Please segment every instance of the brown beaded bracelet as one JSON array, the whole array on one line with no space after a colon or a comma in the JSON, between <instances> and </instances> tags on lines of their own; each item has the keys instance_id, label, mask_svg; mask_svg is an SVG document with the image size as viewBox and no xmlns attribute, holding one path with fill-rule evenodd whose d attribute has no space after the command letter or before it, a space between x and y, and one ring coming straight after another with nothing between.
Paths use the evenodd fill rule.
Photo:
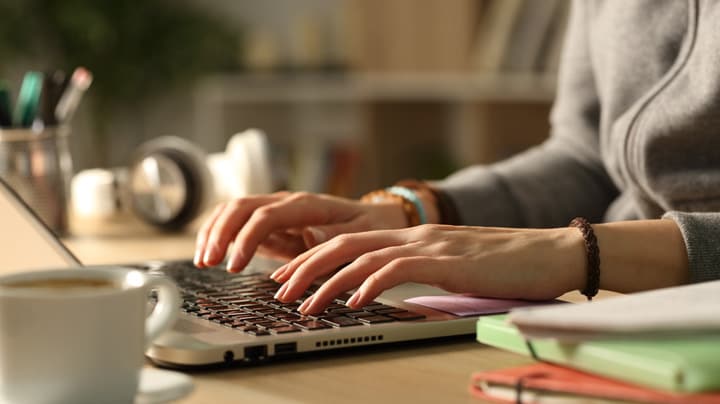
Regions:
<instances>
[{"instance_id":1,"label":"brown beaded bracelet","mask_svg":"<svg viewBox=\"0 0 720 404\"><path fill-rule=\"evenodd\" d=\"M456 225L462 224L457 208L449 195L427 182L411 179L406 179L395 183L395 185L402 186L415 190L421 191L425 191L432 195L434 199L433 203L437 209L439 217L439 223L445 224Z\"/></svg>"},{"instance_id":2,"label":"brown beaded bracelet","mask_svg":"<svg viewBox=\"0 0 720 404\"><path fill-rule=\"evenodd\" d=\"M570 222L569 227L576 227L581 231L584 241L587 259L587 283L585 288L580 292L590 300L598 293L600 281L600 260L598 243L592 227L588 220L582 217L576 217Z\"/></svg>"}]
</instances>

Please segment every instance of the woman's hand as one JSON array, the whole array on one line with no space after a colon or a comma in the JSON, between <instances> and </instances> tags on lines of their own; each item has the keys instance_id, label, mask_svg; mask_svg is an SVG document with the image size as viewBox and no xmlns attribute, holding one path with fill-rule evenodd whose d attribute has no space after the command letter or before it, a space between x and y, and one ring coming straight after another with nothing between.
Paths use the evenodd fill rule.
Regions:
<instances>
[{"instance_id":1,"label":"woman's hand","mask_svg":"<svg viewBox=\"0 0 720 404\"><path fill-rule=\"evenodd\" d=\"M284 284L275 297L284 302L297 300L316 279L332 275L319 289L300 306L300 311L306 314L320 313L337 295L355 288L359 288L346 304L353 308L363 307L385 290L405 282L417 282L433 285L455 293L470 293L487 297L538 299L554 298L568 291L582 287L585 277L585 254L582 236L577 229L569 228L548 229L518 229L424 225L408 229L375 231L340 235L307 251L277 270L271 277Z\"/></svg>"},{"instance_id":2,"label":"woman's hand","mask_svg":"<svg viewBox=\"0 0 720 404\"><path fill-rule=\"evenodd\" d=\"M219 205L202 225L197 237L194 264L199 267L218 265L228 253L228 271L238 271L244 268L257 250L274 258L291 259L309 248L328 240L339 234L382 229L406 227L406 221L400 205L393 203L368 204L348 199L318 194L280 192L274 194L251 196L241 198ZM229 247L234 240L234 246L231 252Z\"/></svg>"}]
</instances>

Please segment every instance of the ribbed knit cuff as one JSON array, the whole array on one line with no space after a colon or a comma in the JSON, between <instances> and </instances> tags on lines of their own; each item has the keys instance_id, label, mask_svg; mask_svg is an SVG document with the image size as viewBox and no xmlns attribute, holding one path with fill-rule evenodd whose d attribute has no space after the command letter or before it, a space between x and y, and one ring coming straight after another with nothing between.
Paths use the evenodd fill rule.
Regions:
<instances>
[{"instance_id":1,"label":"ribbed knit cuff","mask_svg":"<svg viewBox=\"0 0 720 404\"><path fill-rule=\"evenodd\" d=\"M681 231L686 245L689 263L690 277L690 282L700 282L720 279L720 213L694 213L671 211L663 215L663 219L670 219L677 223Z\"/></svg>"}]
</instances>

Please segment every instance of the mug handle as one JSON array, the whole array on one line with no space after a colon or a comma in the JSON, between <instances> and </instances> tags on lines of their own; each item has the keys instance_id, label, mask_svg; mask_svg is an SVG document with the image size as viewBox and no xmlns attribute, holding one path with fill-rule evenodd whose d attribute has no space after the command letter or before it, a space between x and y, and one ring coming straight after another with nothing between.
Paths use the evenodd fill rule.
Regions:
<instances>
[{"instance_id":1,"label":"mug handle","mask_svg":"<svg viewBox=\"0 0 720 404\"><path fill-rule=\"evenodd\" d=\"M177 287L173 281L168 278L161 276L146 276L146 286L147 290L157 290L157 302L150 316L146 319L145 330L145 345L147 349L153 340L173 325L177 317L180 305L181 305L180 296Z\"/></svg>"}]
</instances>

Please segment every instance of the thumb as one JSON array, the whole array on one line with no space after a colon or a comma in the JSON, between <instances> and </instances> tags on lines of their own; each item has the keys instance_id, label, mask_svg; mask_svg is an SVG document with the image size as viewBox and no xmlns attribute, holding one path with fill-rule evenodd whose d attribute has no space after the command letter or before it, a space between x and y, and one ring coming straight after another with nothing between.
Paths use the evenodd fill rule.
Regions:
<instances>
[{"instance_id":1,"label":"thumb","mask_svg":"<svg viewBox=\"0 0 720 404\"><path fill-rule=\"evenodd\" d=\"M310 226L303 229L302 235L306 248L311 248L328 240L340 234L358 232L368 230L367 227L362 225L361 220L355 219L348 222L332 224L328 225Z\"/></svg>"}]
</instances>

